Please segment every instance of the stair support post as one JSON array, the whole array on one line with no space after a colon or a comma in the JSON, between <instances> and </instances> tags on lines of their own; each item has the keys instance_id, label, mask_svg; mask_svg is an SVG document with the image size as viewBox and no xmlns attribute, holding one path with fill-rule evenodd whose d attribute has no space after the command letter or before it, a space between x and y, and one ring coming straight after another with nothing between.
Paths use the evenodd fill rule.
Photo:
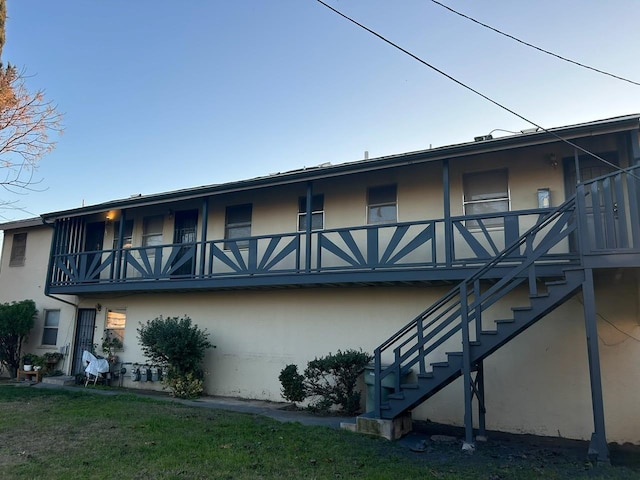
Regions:
<instances>
[{"instance_id":1,"label":"stair support post","mask_svg":"<svg viewBox=\"0 0 640 480\"><path fill-rule=\"evenodd\" d=\"M477 399L478 407L478 437L485 441L487 437L485 417L486 411L484 389L484 374L483 361L481 360L476 363L476 376L474 384L474 391Z\"/></svg>"},{"instance_id":2,"label":"stair support post","mask_svg":"<svg viewBox=\"0 0 640 480\"><path fill-rule=\"evenodd\" d=\"M589 456L594 457L598 462L609 463L609 452L606 439L600 363L595 302L595 294L592 269L585 269L585 279L582 286L584 311L590 379L594 429L589 447Z\"/></svg>"},{"instance_id":3,"label":"stair support post","mask_svg":"<svg viewBox=\"0 0 640 480\"><path fill-rule=\"evenodd\" d=\"M465 431L465 438L462 449L471 453L475 448L473 436L473 416L472 412L473 386L471 374L471 366L469 328L468 307L468 294L466 281L460 285L460 303L463 352L462 367L465 411L464 415Z\"/></svg>"}]
</instances>

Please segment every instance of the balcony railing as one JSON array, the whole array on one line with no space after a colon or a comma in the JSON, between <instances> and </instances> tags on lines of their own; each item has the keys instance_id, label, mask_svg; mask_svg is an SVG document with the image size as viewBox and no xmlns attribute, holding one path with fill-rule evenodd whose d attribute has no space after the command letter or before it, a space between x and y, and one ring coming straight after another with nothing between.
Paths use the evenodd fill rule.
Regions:
<instances>
[{"instance_id":1,"label":"balcony railing","mask_svg":"<svg viewBox=\"0 0 640 480\"><path fill-rule=\"evenodd\" d=\"M545 216L549 210L538 209L442 219L313 231L308 240L306 232L284 233L243 238L212 240L189 243L82 252L56 253L52 255L48 288L55 293L127 290L135 285L136 289L210 288L240 285L257 286L275 284L317 283L343 281L434 280L464 278L465 270L485 263ZM556 267L577 259L568 240L541 260ZM517 251L512 254L515 262L525 251ZM550 226L541 232L538 240L542 241ZM59 243L64 246L74 243L63 238ZM359 275L351 279L348 274Z\"/></svg>"}]
</instances>

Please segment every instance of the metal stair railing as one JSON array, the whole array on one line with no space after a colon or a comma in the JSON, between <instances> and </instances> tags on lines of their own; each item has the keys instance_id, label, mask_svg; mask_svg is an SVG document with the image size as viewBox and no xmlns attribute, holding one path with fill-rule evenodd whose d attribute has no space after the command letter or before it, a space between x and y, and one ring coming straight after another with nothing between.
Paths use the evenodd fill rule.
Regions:
<instances>
[{"instance_id":1,"label":"metal stair railing","mask_svg":"<svg viewBox=\"0 0 640 480\"><path fill-rule=\"evenodd\" d=\"M400 392L402 377L418 363L418 376L426 374L426 358L454 335L461 331L463 343L463 361L468 363L471 338L468 325L475 320L475 339L479 338L481 330L481 316L483 311L528 279L530 294L537 295L535 268L536 261L576 230L576 195L551 211L503 251L451 290L374 350L374 403L374 415L381 419L382 401L382 380L389 375L395 374L395 392ZM495 267L507 267L506 275L484 292L480 293L480 280ZM382 363L385 353L393 350L393 362L383 368ZM511 255L524 247L523 258L516 260ZM568 254L564 260L554 260L570 266L573 256ZM538 243L539 234L544 234Z\"/></svg>"}]
</instances>

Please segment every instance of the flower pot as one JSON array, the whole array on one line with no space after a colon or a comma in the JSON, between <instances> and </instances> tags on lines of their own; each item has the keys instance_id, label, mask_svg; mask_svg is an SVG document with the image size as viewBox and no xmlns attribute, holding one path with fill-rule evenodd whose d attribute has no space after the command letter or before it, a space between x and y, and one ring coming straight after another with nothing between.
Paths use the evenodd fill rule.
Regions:
<instances>
[{"instance_id":1,"label":"flower pot","mask_svg":"<svg viewBox=\"0 0 640 480\"><path fill-rule=\"evenodd\" d=\"M23 368L24 371L32 371L33 367L32 365L24 365Z\"/></svg>"}]
</instances>

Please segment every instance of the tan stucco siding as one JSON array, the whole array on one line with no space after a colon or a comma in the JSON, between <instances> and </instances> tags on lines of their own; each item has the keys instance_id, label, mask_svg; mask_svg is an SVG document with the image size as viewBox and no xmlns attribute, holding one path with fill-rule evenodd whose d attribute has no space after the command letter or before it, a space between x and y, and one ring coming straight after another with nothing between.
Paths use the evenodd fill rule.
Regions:
<instances>
[{"instance_id":1,"label":"tan stucco siding","mask_svg":"<svg viewBox=\"0 0 640 480\"><path fill-rule=\"evenodd\" d=\"M287 363L296 363L302 371L309 360L339 349L360 348L369 352L443 294L444 288L353 288L250 292L215 292L203 294L170 294L137 296L102 302L105 308L127 308L126 346L121 358L126 361L145 363L136 340L138 323L159 315L190 315L194 322L207 329L217 349L208 352L206 364L207 376L205 387L209 394L281 400L278 374ZM487 425L489 429L588 439L592 430L590 390L582 305L578 294L490 357L485 363ZM640 338L640 320L638 314L638 283L632 274L597 279L597 308L608 441L640 443L640 420L634 412L640 400L639 374L636 366L640 360L640 348L637 341L619 331ZM414 418L461 425L463 421L463 398L459 379L414 410ZM485 328L490 328L494 318L508 318L511 306L526 305L528 293L520 289L484 315ZM453 339L433 360L444 360L444 351L460 350ZM136 384L125 378L125 385L141 388L160 388L158 384ZM96 335L100 335L105 313L98 313ZM86 306L94 304L96 299L86 299Z\"/></svg>"},{"instance_id":2,"label":"tan stucco siding","mask_svg":"<svg viewBox=\"0 0 640 480\"><path fill-rule=\"evenodd\" d=\"M62 347L70 347L73 343L75 316L75 307L48 297L44 293L46 276L49 259L50 245L53 229L47 226L11 231L5 232L5 238L2 255L2 265L0 279L0 303L33 299L39 312L34 327L23 347L23 351L35 353L41 355L46 352L57 351ZM56 346L41 346L43 335L45 310L60 310L60 316ZM27 232L27 242L25 262L23 266L10 267L9 263L13 233ZM68 372L70 357L68 354L58 367ZM65 300L74 303L76 297L68 296L60 296Z\"/></svg>"}]
</instances>

